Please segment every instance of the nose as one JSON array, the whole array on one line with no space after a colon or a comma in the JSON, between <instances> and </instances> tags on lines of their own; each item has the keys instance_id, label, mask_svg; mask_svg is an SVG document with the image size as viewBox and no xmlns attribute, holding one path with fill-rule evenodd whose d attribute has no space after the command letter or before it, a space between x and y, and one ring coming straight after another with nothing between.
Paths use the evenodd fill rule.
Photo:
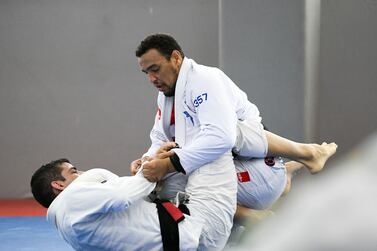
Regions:
<instances>
[{"instance_id":1,"label":"nose","mask_svg":"<svg viewBox=\"0 0 377 251\"><path fill-rule=\"evenodd\" d=\"M148 73L148 77L150 82L153 83L157 80L157 79L156 75L152 73Z\"/></svg>"}]
</instances>

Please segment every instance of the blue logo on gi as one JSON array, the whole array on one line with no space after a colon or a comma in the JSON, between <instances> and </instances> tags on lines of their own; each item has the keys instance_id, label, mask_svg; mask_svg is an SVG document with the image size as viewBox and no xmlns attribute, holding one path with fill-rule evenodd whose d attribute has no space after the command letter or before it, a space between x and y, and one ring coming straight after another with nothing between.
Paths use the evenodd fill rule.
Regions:
<instances>
[{"instance_id":1,"label":"blue logo on gi","mask_svg":"<svg viewBox=\"0 0 377 251\"><path fill-rule=\"evenodd\" d=\"M194 126L194 121L191 115L186 111L185 111L183 112L186 117L186 118L190 118L191 121Z\"/></svg>"}]
</instances>

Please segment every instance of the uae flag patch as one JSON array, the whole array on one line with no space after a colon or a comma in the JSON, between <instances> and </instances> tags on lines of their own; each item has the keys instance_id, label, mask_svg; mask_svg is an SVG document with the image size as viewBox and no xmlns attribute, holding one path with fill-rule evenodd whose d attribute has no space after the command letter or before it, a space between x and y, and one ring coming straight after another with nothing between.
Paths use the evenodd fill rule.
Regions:
<instances>
[{"instance_id":1,"label":"uae flag patch","mask_svg":"<svg viewBox=\"0 0 377 251\"><path fill-rule=\"evenodd\" d=\"M250 177L249 173L246 171L242 172L238 172L237 175L238 181L243 183L244 182L249 182L251 180Z\"/></svg>"}]
</instances>

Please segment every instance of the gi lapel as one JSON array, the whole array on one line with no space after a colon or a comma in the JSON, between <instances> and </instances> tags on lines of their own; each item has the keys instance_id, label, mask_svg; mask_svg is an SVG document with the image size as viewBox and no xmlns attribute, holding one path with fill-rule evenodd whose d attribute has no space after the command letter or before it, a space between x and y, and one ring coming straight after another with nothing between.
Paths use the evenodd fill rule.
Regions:
<instances>
[{"instance_id":1,"label":"gi lapel","mask_svg":"<svg viewBox=\"0 0 377 251\"><path fill-rule=\"evenodd\" d=\"M159 95L161 95L162 107L162 116L161 120L162 126L163 131L167 138L171 140L172 136L170 132L170 128L171 116L174 100L173 97L167 97L162 93L160 91Z\"/></svg>"},{"instance_id":2,"label":"gi lapel","mask_svg":"<svg viewBox=\"0 0 377 251\"><path fill-rule=\"evenodd\" d=\"M175 106L175 141L181 146L185 146L186 128L186 119L184 113L184 109L183 105L185 101L185 92L187 80L188 73L191 68L192 64L191 60L185 57L181 66L180 70L175 89L175 102L174 100Z\"/></svg>"}]
</instances>

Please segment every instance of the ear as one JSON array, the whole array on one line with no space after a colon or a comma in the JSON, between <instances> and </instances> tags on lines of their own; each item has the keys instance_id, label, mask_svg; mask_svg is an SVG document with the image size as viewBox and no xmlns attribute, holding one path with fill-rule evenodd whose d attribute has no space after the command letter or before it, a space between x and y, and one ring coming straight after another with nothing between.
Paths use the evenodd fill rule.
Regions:
<instances>
[{"instance_id":1,"label":"ear","mask_svg":"<svg viewBox=\"0 0 377 251\"><path fill-rule=\"evenodd\" d=\"M58 191L59 192L63 191L65 188L64 182L59 180L54 180L56 181L52 181L51 184L51 185L53 189Z\"/></svg>"},{"instance_id":2,"label":"ear","mask_svg":"<svg viewBox=\"0 0 377 251\"><path fill-rule=\"evenodd\" d=\"M183 59L181 53L177 50L175 50L172 52L171 59L176 66L180 67L180 66L182 63Z\"/></svg>"}]
</instances>

